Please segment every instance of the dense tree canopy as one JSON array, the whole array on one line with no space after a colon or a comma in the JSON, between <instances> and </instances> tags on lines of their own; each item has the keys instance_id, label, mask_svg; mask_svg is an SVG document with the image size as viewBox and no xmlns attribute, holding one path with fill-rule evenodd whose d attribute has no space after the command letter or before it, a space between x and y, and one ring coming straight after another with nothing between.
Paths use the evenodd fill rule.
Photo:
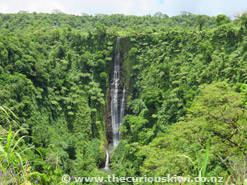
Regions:
<instances>
[{"instance_id":1,"label":"dense tree canopy","mask_svg":"<svg viewBox=\"0 0 247 185\"><path fill-rule=\"evenodd\" d=\"M154 16L92 15L74 16L55 11L51 14L35 13L0 14L0 146L0 174L8 177L3 181L19 184L25 183L56 184L61 183L61 175L65 173L80 177L108 176L102 169L105 161L105 152L109 143L107 128L109 124L109 89L112 73L112 64L114 60L116 37L121 36L120 50L121 54L121 84L126 86L127 105L121 133L122 140L111 156L111 172L118 176L163 176L167 174L196 177L200 175L207 177L223 176L226 183L240 184L246 177L246 158L247 142L246 137L247 127L246 123L247 93L247 63L246 59L247 25L246 12L233 21L225 15L214 17L183 12L179 16L170 17L158 11ZM8 174L12 167L11 178Z\"/></svg>"}]
</instances>

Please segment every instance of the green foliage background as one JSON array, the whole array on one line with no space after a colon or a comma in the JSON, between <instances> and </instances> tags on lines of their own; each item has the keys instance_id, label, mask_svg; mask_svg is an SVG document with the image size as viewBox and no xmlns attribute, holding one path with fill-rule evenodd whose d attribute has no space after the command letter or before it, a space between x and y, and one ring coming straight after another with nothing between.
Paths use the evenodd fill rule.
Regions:
<instances>
[{"instance_id":1,"label":"green foliage background","mask_svg":"<svg viewBox=\"0 0 247 185\"><path fill-rule=\"evenodd\" d=\"M23 127L27 132L20 132L19 137L26 135L23 141L23 147L29 145L36 149L24 152L26 161L30 161L31 171L37 172L47 178L44 174L47 170L58 176L65 173L77 176L107 176L99 168L103 167L108 142L106 136L109 96L109 85L117 35L121 37L121 56L122 82L127 88L127 114L121 128L122 140L111 157L112 172L119 176L163 176L167 174L183 176L190 175L194 178L201 173L207 177L222 176L234 183L243 182L247 172L245 168L246 158L246 115L247 47L246 12L233 21L223 14L213 17L202 15L194 15L188 12L184 12L177 16L171 17L158 12L153 16L98 15L94 16L85 15L81 16L67 15L61 13L49 14L21 12L17 14L0 14L0 105L7 107L19 118L18 124L11 124L14 132ZM8 131L10 123L6 119L1 119L1 128ZM40 178L40 184L49 184L53 180L45 180ZM1 142L4 147L4 136L1 135ZM0 162L4 163L5 158L1 158Z\"/></svg>"}]
</instances>

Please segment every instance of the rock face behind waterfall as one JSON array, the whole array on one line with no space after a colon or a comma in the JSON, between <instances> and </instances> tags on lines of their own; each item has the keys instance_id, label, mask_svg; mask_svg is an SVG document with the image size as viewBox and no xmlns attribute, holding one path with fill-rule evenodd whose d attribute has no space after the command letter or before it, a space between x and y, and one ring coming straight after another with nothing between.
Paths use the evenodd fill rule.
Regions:
<instances>
[{"instance_id":1,"label":"rock face behind waterfall","mask_svg":"<svg viewBox=\"0 0 247 185\"><path fill-rule=\"evenodd\" d=\"M113 73L111 81L111 87L110 91L111 95L111 101L110 105L111 109L111 118L112 134L113 146L117 146L120 140L120 135L119 128L122 124L122 120L124 116L125 102L125 87L123 90L120 83L121 75L120 56L121 58L120 49L120 37L118 37L117 40L115 54L113 70Z\"/></svg>"}]
</instances>

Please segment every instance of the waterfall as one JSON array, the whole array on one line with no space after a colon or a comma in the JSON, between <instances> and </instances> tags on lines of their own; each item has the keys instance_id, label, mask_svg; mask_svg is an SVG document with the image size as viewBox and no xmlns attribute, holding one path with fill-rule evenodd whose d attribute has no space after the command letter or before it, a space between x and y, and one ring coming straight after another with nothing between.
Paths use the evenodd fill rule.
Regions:
<instances>
[{"instance_id":1,"label":"waterfall","mask_svg":"<svg viewBox=\"0 0 247 185\"><path fill-rule=\"evenodd\" d=\"M123 89L121 104L120 111L120 126L122 126L122 121L124 117L125 111L125 93L126 89L125 91L125 85Z\"/></svg>"},{"instance_id":2,"label":"waterfall","mask_svg":"<svg viewBox=\"0 0 247 185\"><path fill-rule=\"evenodd\" d=\"M120 80L121 76L120 71L120 37L117 38L116 47L115 56L113 74L111 88L111 116L112 130L113 142L113 146L117 146L120 140L120 135L119 128L122 124L122 120L124 116L125 102L125 87L122 93L119 91L121 89L120 84ZM122 100L120 99L121 97L122 99Z\"/></svg>"},{"instance_id":3,"label":"waterfall","mask_svg":"<svg viewBox=\"0 0 247 185\"><path fill-rule=\"evenodd\" d=\"M109 154L107 150L106 153L106 158L105 165L104 169L109 169L108 164L109 166Z\"/></svg>"}]
</instances>

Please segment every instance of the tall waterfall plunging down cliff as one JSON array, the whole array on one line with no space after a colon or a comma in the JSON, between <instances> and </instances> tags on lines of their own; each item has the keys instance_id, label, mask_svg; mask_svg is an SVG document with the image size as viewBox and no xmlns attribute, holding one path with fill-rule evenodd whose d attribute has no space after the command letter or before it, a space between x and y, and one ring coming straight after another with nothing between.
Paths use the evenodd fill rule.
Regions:
<instances>
[{"instance_id":1,"label":"tall waterfall plunging down cliff","mask_svg":"<svg viewBox=\"0 0 247 185\"><path fill-rule=\"evenodd\" d=\"M126 89L125 91L125 85L123 89L121 104L120 111L120 126L122 126L122 121L124 117L125 113L125 93Z\"/></svg>"},{"instance_id":2,"label":"tall waterfall plunging down cliff","mask_svg":"<svg viewBox=\"0 0 247 185\"><path fill-rule=\"evenodd\" d=\"M124 88L121 94L120 80L121 76L120 71L120 37L117 38L117 39L115 55L114 64L113 74L111 88L111 118L112 128L113 142L113 146L117 146L120 140L120 133L119 128L122 124L122 120L124 116L125 102L125 88Z\"/></svg>"}]
</instances>

